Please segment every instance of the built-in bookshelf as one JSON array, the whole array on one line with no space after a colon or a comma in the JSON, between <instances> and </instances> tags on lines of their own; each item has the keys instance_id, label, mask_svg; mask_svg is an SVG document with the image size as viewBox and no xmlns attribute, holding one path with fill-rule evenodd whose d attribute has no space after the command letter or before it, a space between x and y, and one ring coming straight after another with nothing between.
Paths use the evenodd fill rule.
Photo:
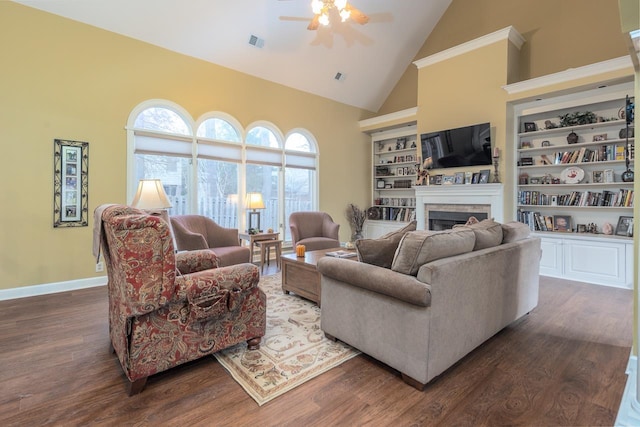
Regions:
<instances>
[{"instance_id":1,"label":"built-in bookshelf","mask_svg":"<svg viewBox=\"0 0 640 427\"><path fill-rule=\"evenodd\" d=\"M417 136L415 126L404 127L400 129L381 132L372 136L372 204L368 212L368 220L407 222L415 219L415 197L413 186L417 177L418 152L417 145Z\"/></svg>"},{"instance_id":2,"label":"built-in bookshelf","mask_svg":"<svg viewBox=\"0 0 640 427\"><path fill-rule=\"evenodd\" d=\"M620 217L632 215L634 201L633 182L623 181L622 177L627 168L627 158L630 169L634 164L634 137L627 138L626 101L624 93L613 93L610 98L590 102L587 98L574 105L555 108L551 104L548 110L522 114L518 119L519 132L517 136L517 219L528 224L534 231L589 232L596 236L613 227L615 233ZM555 217L564 223L560 229L554 223ZM563 225L569 220L568 226Z\"/></svg>"},{"instance_id":3,"label":"built-in bookshelf","mask_svg":"<svg viewBox=\"0 0 640 427\"><path fill-rule=\"evenodd\" d=\"M541 274L614 286L631 287L633 283L633 221L634 187L632 171L634 167L634 146L633 121L627 122L627 95L633 96L633 82L616 85L531 101L514 106L515 153L514 180L515 219L527 224L542 241Z\"/></svg>"}]
</instances>

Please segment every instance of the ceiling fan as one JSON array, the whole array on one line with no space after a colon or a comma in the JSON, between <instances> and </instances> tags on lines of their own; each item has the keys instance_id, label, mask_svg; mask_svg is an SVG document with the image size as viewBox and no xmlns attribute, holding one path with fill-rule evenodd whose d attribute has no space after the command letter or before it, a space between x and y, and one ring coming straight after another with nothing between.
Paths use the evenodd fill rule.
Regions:
<instances>
[{"instance_id":1,"label":"ceiling fan","mask_svg":"<svg viewBox=\"0 0 640 427\"><path fill-rule=\"evenodd\" d=\"M369 21L369 17L358 9L356 8L345 0L312 0L311 5L314 16L306 29L311 30L317 30L320 25L327 26L334 20L338 20L344 22L350 19L362 25L367 23Z\"/></svg>"}]
</instances>

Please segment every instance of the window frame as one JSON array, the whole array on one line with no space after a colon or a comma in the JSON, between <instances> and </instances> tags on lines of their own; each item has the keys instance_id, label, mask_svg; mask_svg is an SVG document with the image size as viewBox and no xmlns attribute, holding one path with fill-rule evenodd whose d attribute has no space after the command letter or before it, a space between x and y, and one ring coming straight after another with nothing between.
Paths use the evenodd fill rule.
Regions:
<instances>
[{"instance_id":1,"label":"window frame","mask_svg":"<svg viewBox=\"0 0 640 427\"><path fill-rule=\"evenodd\" d=\"M314 211L319 207L319 167L320 156L318 143L312 133L303 128L297 127L290 130L285 134L273 123L265 120L258 120L243 128L239 121L229 114L219 111L212 111L204 113L196 120L181 106L171 101L163 99L149 99L135 106L129 115L126 128L127 137L126 194L127 203L131 203L137 189L136 170L136 136L146 136L191 143L188 203L190 213L198 213L198 181L199 159L203 158L215 160L238 162L238 230L246 230L247 223L244 205L244 198L246 194L246 170L248 164L267 164L278 168L278 199L277 214L279 231L285 236L288 223L285 210L287 154L294 156L307 157L311 160L307 169L315 171L313 181L309 183L312 194L311 201ZM139 115L148 108L165 108L177 114L188 127L191 135L186 135L135 127L135 123ZM230 124L240 137L241 142L198 136L198 129L209 119L220 119ZM249 132L261 126L274 134L278 147L270 147L247 143ZM201 154L205 146L212 147L225 147L231 150L227 155L235 150L239 153L239 158L228 160L214 156ZM286 149L287 138L296 133L301 135L308 140L310 151ZM261 152L268 155L268 161L257 161L253 154ZM163 155L159 149L155 154Z\"/></svg>"}]
</instances>

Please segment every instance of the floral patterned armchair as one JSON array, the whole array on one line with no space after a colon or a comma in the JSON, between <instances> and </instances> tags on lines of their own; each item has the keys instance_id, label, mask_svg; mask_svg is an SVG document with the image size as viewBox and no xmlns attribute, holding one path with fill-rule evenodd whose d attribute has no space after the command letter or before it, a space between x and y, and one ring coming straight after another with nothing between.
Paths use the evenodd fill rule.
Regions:
<instances>
[{"instance_id":1,"label":"floral patterned armchair","mask_svg":"<svg viewBox=\"0 0 640 427\"><path fill-rule=\"evenodd\" d=\"M109 319L109 331L112 348L115 352L129 381L128 395L138 394L144 388L148 376L213 353L244 341L252 348L258 348L266 327L266 295L258 288L259 272L257 266L247 263L218 268L218 259L210 250L175 253L168 224L158 216L149 215L137 209L121 205L99 207L101 214L100 242L108 273Z\"/></svg>"}]
</instances>

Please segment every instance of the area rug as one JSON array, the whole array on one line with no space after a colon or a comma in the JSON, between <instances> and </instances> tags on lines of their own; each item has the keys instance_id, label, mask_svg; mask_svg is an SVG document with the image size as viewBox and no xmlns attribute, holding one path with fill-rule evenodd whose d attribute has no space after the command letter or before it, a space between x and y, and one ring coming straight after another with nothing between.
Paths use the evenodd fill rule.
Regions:
<instances>
[{"instance_id":1,"label":"area rug","mask_svg":"<svg viewBox=\"0 0 640 427\"><path fill-rule=\"evenodd\" d=\"M298 296L284 294L281 287L281 274L262 277L259 285L267 297L267 319L266 334L263 338L259 350L248 351L246 342L213 354L219 362L257 403L261 405L358 355L358 351L342 343L328 340L320 329L320 308L315 304Z\"/></svg>"}]
</instances>

